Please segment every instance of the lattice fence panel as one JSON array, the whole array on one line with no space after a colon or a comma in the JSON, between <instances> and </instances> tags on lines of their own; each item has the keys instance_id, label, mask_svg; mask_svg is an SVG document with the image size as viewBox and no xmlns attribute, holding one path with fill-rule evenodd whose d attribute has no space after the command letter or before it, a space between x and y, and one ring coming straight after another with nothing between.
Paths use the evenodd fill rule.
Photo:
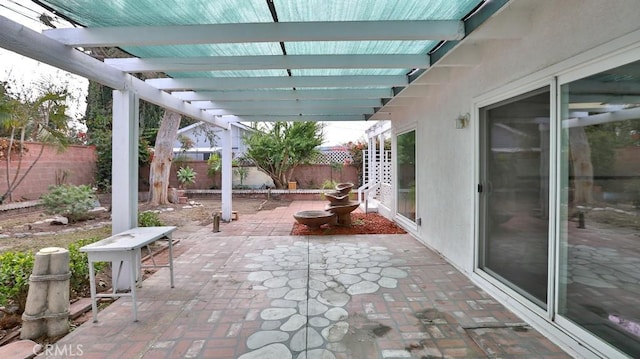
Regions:
<instances>
[{"instance_id":1,"label":"lattice fence panel","mask_svg":"<svg viewBox=\"0 0 640 359\"><path fill-rule=\"evenodd\" d=\"M392 183L392 178L391 157L391 151L385 151L384 154L384 161L382 162L381 183L393 184Z\"/></svg>"},{"instance_id":2,"label":"lattice fence panel","mask_svg":"<svg viewBox=\"0 0 640 359\"><path fill-rule=\"evenodd\" d=\"M316 164L322 164L329 165L333 163L340 163L342 164L346 162L352 163L353 159L350 153L346 151L323 151L317 156L313 162Z\"/></svg>"}]
</instances>

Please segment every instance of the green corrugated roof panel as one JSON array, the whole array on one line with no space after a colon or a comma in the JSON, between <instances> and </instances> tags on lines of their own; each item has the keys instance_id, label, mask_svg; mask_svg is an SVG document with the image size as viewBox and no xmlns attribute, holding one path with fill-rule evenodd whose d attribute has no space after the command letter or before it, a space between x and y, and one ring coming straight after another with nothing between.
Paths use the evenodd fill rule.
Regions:
<instances>
[{"instance_id":1,"label":"green corrugated roof panel","mask_svg":"<svg viewBox=\"0 0 640 359\"><path fill-rule=\"evenodd\" d=\"M175 25L274 22L267 0L174 0L170 1L154 0L37 0L59 14L87 27L158 25ZM482 0L272 0L279 22L417 20L460 20L481 4ZM284 46L288 55L345 54L426 54L437 45L438 41L315 41L311 42L285 42ZM156 57L244 56L283 55L280 43L231 43L221 44L122 47L126 51L141 58ZM291 69L292 76L381 75L401 75L413 70L404 68L392 69ZM287 70L175 72L167 73L173 77L231 77L288 76Z\"/></svg>"},{"instance_id":2,"label":"green corrugated roof panel","mask_svg":"<svg viewBox=\"0 0 640 359\"><path fill-rule=\"evenodd\" d=\"M272 22L272 18L264 0L112 0L39 0L38 2L53 8L60 14L88 27L151 25L180 25L226 23Z\"/></svg>"}]
</instances>

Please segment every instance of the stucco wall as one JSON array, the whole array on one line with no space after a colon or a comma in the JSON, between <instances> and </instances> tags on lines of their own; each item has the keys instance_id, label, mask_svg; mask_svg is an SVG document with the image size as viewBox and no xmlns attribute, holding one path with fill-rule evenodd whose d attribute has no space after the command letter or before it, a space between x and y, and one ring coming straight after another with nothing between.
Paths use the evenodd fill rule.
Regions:
<instances>
[{"instance_id":1,"label":"stucco wall","mask_svg":"<svg viewBox=\"0 0 640 359\"><path fill-rule=\"evenodd\" d=\"M392 114L394 131L398 132L415 127L417 138L418 217L422 218L422 226L418 227L418 239L440 252L465 272L473 271L475 220L474 214L476 189L475 172L477 120L473 114L469 128L456 129L454 121L460 114L473 113L474 101L490 92L517 81L524 81L531 77L537 77L540 71L573 57L582 60L581 53L639 29L640 7L636 0L601 1L597 0L569 0L557 1L535 0L518 0L510 3L507 8L493 17L514 16L516 26L503 34L508 39L467 39L451 56L467 47L474 49L476 66L434 68L425 77L436 75L442 69L448 77L444 84L423 86L421 97L404 98L402 102L410 104L403 111ZM495 17L482 26L490 26ZM482 35L481 27L476 35ZM525 30L519 32L518 26Z\"/></svg>"}]
</instances>

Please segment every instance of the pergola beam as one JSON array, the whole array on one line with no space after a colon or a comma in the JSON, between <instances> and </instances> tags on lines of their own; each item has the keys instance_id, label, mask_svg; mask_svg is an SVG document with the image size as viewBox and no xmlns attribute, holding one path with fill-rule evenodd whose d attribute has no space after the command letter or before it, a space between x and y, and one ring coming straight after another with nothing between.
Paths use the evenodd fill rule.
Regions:
<instances>
[{"instance_id":1,"label":"pergola beam","mask_svg":"<svg viewBox=\"0 0 640 359\"><path fill-rule=\"evenodd\" d=\"M318 22L295 22L191 25L159 26L140 26L54 29L44 32L47 36L67 45L75 47L106 47L147 46L177 44L206 44L225 43L319 41L414 40L461 40L465 35L464 22L455 20L396 20L394 21L340 21Z\"/></svg>"},{"instance_id":2,"label":"pergola beam","mask_svg":"<svg viewBox=\"0 0 640 359\"><path fill-rule=\"evenodd\" d=\"M321 121L325 122L330 121L366 121L368 117L361 114L359 115L259 115L223 116L222 118L227 121L232 122L264 122L287 121L291 122L296 121Z\"/></svg>"},{"instance_id":3,"label":"pergola beam","mask_svg":"<svg viewBox=\"0 0 640 359\"><path fill-rule=\"evenodd\" d=\"M371 55L297 55L239 56L209 56L184 58L180 57L158 58L112 58L103 60L109 65L127 73L146 72L201 71L252 70L259 69L336 69L363 68L384 69L393 68L402 69L425 68L429 67L429 55L397 54L373 54Z\"/></svg>"},{"instance_id":4,"label":"pergola beam","mask_svg":"<svg viewBox=\"0 0 640 359\"><path fill-rule=\"evenodd\" d=\"M145 82L159 90L231 90L265 88L289 88L312 87L342 87L346 86L353 87L378 86L403 86L408 84L408 80L406 76L402 75L382 75L378 76L309 76L287 77L230 77L186 78L167 78L149 79Z\"/></svg>"},{"instance_id":5,"label":"pergola beam","mask_svg":"<svg viewBox=\"0 0 640 359\"><path fill-rule=\"evenodd\" d=\"M357 115L362 116L365 114L374 114L374 108L355 108L323 107L325 108L309 109L308 108L302 109L288 108L274 109L248 108L220 109L204 110L209 114L216 116L228 116L232 115L237 116L248 115L261 116L259 115L272 116L287 116L310 115Z\"/></svg>"},{"instance_id":6,"label":"pergola beam","mask_svg":"<svg viewBox=\"0 0 640 359\"><path fill-rule=\"evenodd\" d=\"M186 101L239 101L243 102L252 101L275 101L298 100L340 99L376 99L392 97L391 90L387 88L369 89L357 89L304 89L298 90L288 89L265 91L240 90L232 91L178 91L172 92L172 95Z\"/></svg>"},{"instance_id":7,"label":"pergola beam","mask_svg":"<svg viewBox=\"0 0 640 359\"><path fill-rule=\"evenodd\" d=\"M132 76L111 67L81 52L52 40L22 25L0 16L0 47L86 78L90 79L117 90L134 90L140 98L157 105L171 110L186 116L213 124L220 127L226 128L226 124L221 122L205 112L183 101L155 88Z\"/></svg>"},{"instance_id":8,"label":"pergola beam","mask_svg":"<svg viewBox=\"0 0 640 359\"><path fill-rule=\"evenodd\" d=\"M357 100L299 100L277 101L247 101L243 102L235 101L195 101L191 104L202 109L292 109L303 110L310 109L335 108L371 108L382 105L380 99L361 99Z\"/></svg>"}]
</instances>

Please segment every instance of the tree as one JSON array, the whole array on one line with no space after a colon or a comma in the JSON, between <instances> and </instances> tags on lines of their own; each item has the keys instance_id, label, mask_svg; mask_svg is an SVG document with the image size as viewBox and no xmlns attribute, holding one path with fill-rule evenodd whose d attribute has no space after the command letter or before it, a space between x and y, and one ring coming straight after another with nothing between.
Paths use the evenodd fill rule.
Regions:
<instances>
[{"instance_id":1,"label":"tree","mask_svg":"<svg viewBox=\"0 0 640 359\"><path fill-rule=\"evenodd\" d=\"M6 137L1 149L1 156L6 162L6 177L7 191L0 196L0 204L7 199L11 202L13 191L19 186L42 156L46 144L56 144L60 150L66 148L68 141L68 118L65 114L66 108L67 90L52 83L41 83L36 93L32 94L28 91L20 91L12 94L11 86L6 82L1 82L0 87L0 125L2 129L2 134ZM25 145L26 141L40 141L40 148L33 162L22 173L22 164L23 154L29 150ZM11 165L12 160L17 160L15 171L11 176Z\"/></svg>"},{"instance_id":2,"label":"tree","mask_svg":"<svg viewBox=\"0 0 640 359\"><path fill-rule=\"evenodd\" d=\"M323 126L317 122L274 122L270 126L264 125L243 138L248 146L246 157L254 162L258 169L270 176L277 188L285 188L291 178L291 174L297 166L310 160L318 153L315 148L323 142Z\"/></svg>"},{"instance_id":3,"label":"tree","mask_svg":"<svg viewBox=\"0 0 640 359\"><path fill-rule=\"evenodd\" d=\"M173 142L177 137L177 133L181 118L180 114L165 109L165 113L156 137L154 152L150 167L150 176L149 180L150 184L149 203L153 205L163 205L168 203L168 186L172 160L173 156Z\"/></svg>"}]
</instances>

